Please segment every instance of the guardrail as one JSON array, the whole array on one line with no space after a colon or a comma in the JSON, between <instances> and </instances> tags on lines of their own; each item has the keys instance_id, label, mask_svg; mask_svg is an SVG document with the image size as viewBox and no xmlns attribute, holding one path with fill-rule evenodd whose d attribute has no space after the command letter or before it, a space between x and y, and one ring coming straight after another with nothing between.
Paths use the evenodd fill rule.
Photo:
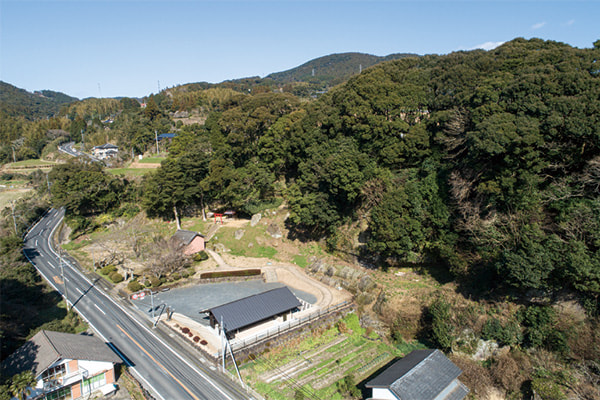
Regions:
<instances>
[{"instance_id":1,"label":"guardrail","mask_svg":"<svg viewBox=\"0 0 600 400\"><path fill-rule=\"evenodd\" d=\"M234 339L230 341L231 347L234 352L245 348L246 347L278 335L284 332L310 323L326 315L339 311L352 305L352 302L345 301L323 310L320 309L304 317L287 321L278 325L278 326L257 334L248 338L240 339Z\"/></svg>"}]
</instances>

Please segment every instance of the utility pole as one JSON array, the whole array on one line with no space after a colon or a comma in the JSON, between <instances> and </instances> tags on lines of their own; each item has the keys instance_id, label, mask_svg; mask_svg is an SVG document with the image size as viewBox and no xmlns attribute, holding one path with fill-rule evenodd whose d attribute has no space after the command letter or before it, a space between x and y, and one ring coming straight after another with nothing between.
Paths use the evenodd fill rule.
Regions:
<instances>
[{"instance_id":1,"label":"utility pole","mask_svg":"<svg viewBox=\"0 0 600 400\"><path fill-rule=\"evenodd\" d=\"M157 134L157 130L155 130L155 136L156 146L157 156L159 153L159 148Z\"/></svg>"},{"instance_id":2,"label":"utility pole","mask_svg":"<svg viewBox=\"0 0 600 400\"><path fill-rule=\"evenodd\" d=\"M15 235L18 235L16 220L15 215L15 204L14 199L11 203L12 215L14 227L15 233Z\"/></svg>"},{"instance_id":3,"label":"utility pole","mask_svg":"<svg viewBox=\"0 0 600 400\"><path fill-rule=\"evenodd\" d=\"M220 338L221 336L221 341L222 361L222 371L225 372L225 362L226 352L224 339L225 331L223 324L223 318L221 315L221 322L220 327L221 333Z\"/></svg>"},{"instance_id":4,"label":"utility pole","mask_svg":"<svg viewBox=\"0 0 600 400\"><path fill-rule=\"evenodd\" d=\"M62 258L62 252L60 248L59 249L59 263L61 271L61 275L63 282L65 293L65 299L67 307L67 310L69 313L70 309L68 297L68 292L67 283L64 274L64 270Z\"/></svg>"},{"instance_id":5,"label":"utility pole","mask_svg":"<svg viewBox=\"0 0 600 400\"><path fill-rule=\"evenodd\" d=\"M12 147L13 161L13 163L16 163L15 150L14 146L10 146Z\"/></svg>"},{"instance_id":6,"label":"utility pole","mask_svg":"<svg viewBox=\"0 0 600 400\"><path fill-rule=\"evenodd\" d=\"M46 173L46 179L47 183L48 193L50 196L50 188L49 177L49 173Z\"/></svg>"}]
</instances>

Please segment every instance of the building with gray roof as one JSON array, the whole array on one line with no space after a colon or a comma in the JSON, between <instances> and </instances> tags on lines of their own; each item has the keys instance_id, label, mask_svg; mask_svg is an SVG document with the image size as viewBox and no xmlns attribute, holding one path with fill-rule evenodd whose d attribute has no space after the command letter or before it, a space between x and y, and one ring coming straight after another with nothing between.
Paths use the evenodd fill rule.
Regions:
<instances>
[{"instance_id":1,"label":"building with gray roof","mask_svg":"<svg viewBox=\"0 0 600 400\"><path fill-rule=\"evenodd\" d=\"M416 350L396 362L373 379L366 383L366 387L373 389L371 400L387 399L410 400L418 399L423 400L463 400L470 390L457 379L463 371L453 363L439 350L430 350Z\"/></svg>"},{"instance_id":2,"label":"building with gray roof","mask_svg":"<svg viewBox=\"0 0 600 400\"><path fill-rule=\"evenodd\" d=\"M41 330L6 359L2 363L2 371L5 376L11 376L26 371L32 371L36 380L36 386L32 390L33 399L47 394L51 398L69 395L73 398L77 398L84 394L99 391L105 394L115 390L114 384L115 380L114 365L123 361L104 341L96 337Z\"/></svg>"},{"instance_id":3,"label":"building with gray roof","mask_svg":"<svg viewBox=\"0 0 600 400\"><path fill-rule=\"evenodd\" d=\"M198 232L186 230L178 229L175 233L170 239L180 247L185 255L192 255L198 252L205 250L205 237Z\"/></svg>"},{"instance_id":4,"label":"building with gray roof","mask_svg":"<svg viewBox=\"0 0 600 400\"><path fill-rule=\"evenodd\" d=\"M202 311L208 314L213 328L223 322L224 329L229 334L233 334L237 331L279 317L283 317L284 321L295 310L301 308L301 303L291 291L286 287L282 287L274 289Z\"/></svg>"}]
</instances>

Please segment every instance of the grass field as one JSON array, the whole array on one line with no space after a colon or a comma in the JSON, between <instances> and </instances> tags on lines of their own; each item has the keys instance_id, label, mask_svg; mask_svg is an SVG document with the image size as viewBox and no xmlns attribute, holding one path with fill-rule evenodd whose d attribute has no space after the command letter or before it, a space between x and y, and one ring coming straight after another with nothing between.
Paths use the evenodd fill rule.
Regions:
<instances>
[{"instance_id":1,"label":"grass field","mask_svg":"<svg viewBox=\"0 0 600 400\"><path fill-rule=\"evenodd\" d=\"M16 189L10 190L0 189L0 210L4 209L5 207L9 206L12 201L17 200L27 195L32 189L22 188L24 189Z\"/></svg>"},{"instance_id":2,"label":"grass field","mask_svg":"<svg viewBox=\"0 0 600 400\"><path fill-rule=\"evenodd\" d=\"M157 164L158 164L162 162L162 161L166 159L166 157L147 157L137 161L140 163Z\"/></svg>"},{"instance_id":3,"label":"grass field","mask_svg":"<svg viewBox=\"0 0 600 400\"><path fill-rule=\"evenodd\" d=\"M240 240L235 238L235 233L239 228L224 226L217 232L211 241L213 243L220 243L230 250L230 254L238 256L266 258L277 260L277 250L266 244L269 236L266 232L266 226L260 224L253 227L247 225L244 229L244 234Z\"/></svg>"},{"instance_id":4,"label":"grass field","mask_svg":"<svg viewBox=\"0 0 600 400\"><path fill-rule=\"evenodd\" d=\"M27 160L19 161L15 163L9 163L5 165L5 169L10 169L33 168L50 168L57 164L54 163L38 159Z\"/></svg>"}]
</instances>

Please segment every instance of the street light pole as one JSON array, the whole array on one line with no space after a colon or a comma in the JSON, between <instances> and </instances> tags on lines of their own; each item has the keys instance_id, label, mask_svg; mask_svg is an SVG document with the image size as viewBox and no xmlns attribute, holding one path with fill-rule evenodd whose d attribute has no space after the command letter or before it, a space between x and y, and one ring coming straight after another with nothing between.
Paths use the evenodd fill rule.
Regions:
<instances>
[{"instance_id":1,"label":"street light pole","mask_svg":"<svg viewBox=\"0 0 600 400\"><path fill-rule=\"evenodd\" d=\"M151 289L149 289L150 293L151 300L151 304L152 320L154 323L154 314L155 316L154 309L153 292L153 290Z\"/></svg>"}]
</instances>

